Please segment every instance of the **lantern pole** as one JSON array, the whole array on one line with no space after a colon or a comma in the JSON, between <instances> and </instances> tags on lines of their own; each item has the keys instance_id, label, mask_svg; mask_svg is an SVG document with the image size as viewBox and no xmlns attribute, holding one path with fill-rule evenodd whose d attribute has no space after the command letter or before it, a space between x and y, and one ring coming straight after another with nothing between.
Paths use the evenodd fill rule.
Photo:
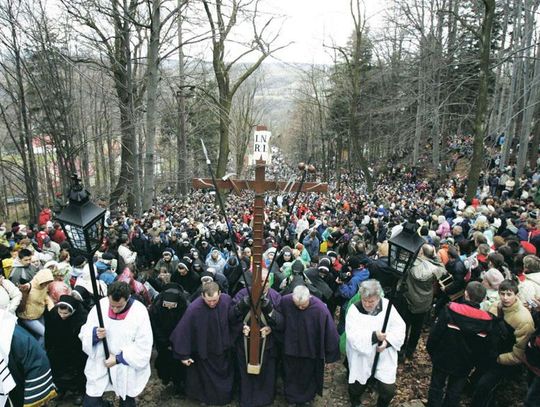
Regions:
<instances>
[{"instance_id":1,"label":"lantern pole","mask_svg":"<svg viewBox=\"0 0 540 407\"><path fill-rule=\"evenodd\" d=\"M95 253L90 253L87 257L89 267L91 282L96 310L99 326L100 328L104 328L104 323L102 311L100 303L100 297L98 293L98 289L97 282L95 274L95 270L93 262L93 258ZM110 355L106 336L102 340L105 356L107 360ZM110 373L109 378L110 380Z\"/></svg>"},{"instance_id":2,"label":"lantern pole","mask_svg":"<svg viewBox=\"0 0 540 407\"><path fill-rule=\"evenodd\" d=\"M407 263L403 273L393 286L390 294L381 332L385 333L389 321L390 313L393 307L396 292L398 287L415 260L418 254L418 251L421 246L419 246L414 253L410 252L412 257ZM414 225L416 214L417 213L413 212L410 219L405 225L401 233L407 233L414 232ZM376 372L380 356L380 352L376 352L371 372L371 377L374 377ZM389 266L392 267L390 260L391 250L388 258L389 262ZM381 346L383 342L378 340L377 346Z\"/></svg>"}]
</instances>

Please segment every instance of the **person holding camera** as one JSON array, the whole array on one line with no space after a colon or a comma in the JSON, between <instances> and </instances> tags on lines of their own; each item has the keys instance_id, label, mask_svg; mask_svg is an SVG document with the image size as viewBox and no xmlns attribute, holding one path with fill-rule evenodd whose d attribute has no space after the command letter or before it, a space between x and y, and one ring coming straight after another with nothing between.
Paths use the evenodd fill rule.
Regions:
<instances>
[{"instance_id":1,"label":"person holding camera","mask_svg":"<svg viewBox=\"0 0 540 407\"><path fill-rule=\"evenodd\" d=\"M356 294L361 283L369 278L370 274L369 270L365 267L363 260L356 256L354 256L349 258L347 263L340 272L336 282L338 284L337 293L341 301L341 305L340 320L338 326L338 333L343 333L345 326L345 309L350 299Z\"/></svg>"}]
</instances>

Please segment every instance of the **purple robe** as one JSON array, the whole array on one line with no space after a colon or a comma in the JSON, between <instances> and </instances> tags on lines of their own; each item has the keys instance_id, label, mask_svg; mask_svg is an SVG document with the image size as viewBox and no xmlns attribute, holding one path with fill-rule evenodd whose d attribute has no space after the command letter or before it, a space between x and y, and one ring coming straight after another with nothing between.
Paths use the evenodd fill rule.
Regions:
<instances>
[{"instance_id":1,"label":"purple robe","mask_svg":"<svg viewBox=\"0 0 540 407\"><path fill-rule=\"evenodd\" d=\"M260 407L273 404L275 395L276 369L276 362L278 354L276 340L276 332L281 329L283 320L279 310L281 299L281 295L271 288L267 294L274 307L272 318L275 322L272 327L272 333L267 337L263 360L260 375L247 374L246 354L244 346L244 336L242 333L242 326L243 316L236 315L231 307L231 324L235 338L236 360L240 378L240 406L245 407ZM243 288L236 295L233 300L233 304L237 304L244 297L248 295L247 289Z\"/></svg>"},{"instance_id":2,"label":"purple robe","mask_svg":"<svg viewBox=\"0 0 540 407\"><path fill-rule=\"evenodd\" d=\"M283 358L284 364L284 394L288 403L306 403L312 401L316 394L322 395L324 375L324 364L340 360L339 345L339 336L333 319L325 304L316 297L311 296L309 305L305 310L301 310L296 307L291 294L282 297L281 306L281 311L284 318L284 354Z\"/></svg>"},{"instance_id":3,"label":"purple robe","mask_svg":"<svg viewBox=\"0 0 540 407\"><path fill-rule=\"evenodd\" d=\"M213 405L225 405L232 400L233 392L234 370L231 358L232 339L228 319L231 297L222 293L219 302L215 308L209 308L200 296L190 304L182 318L170 336L174 357L181 360L193 359L194 363L186 369L186 395L203 403Z\"/></svg>"}]
</instances>

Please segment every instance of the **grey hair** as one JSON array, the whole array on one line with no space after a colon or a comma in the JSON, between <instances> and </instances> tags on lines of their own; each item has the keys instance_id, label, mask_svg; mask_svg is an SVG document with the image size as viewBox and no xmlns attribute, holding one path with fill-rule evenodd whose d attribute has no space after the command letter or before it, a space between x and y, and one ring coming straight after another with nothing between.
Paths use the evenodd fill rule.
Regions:
<instances>
[{"instance_id":1,"label":"grey hair","mask_svg":"<svg viewBox=\"0 0 540 407\"><path fill-rule=\"evenodd\" d=\"M381 297L383 290L381 285L379 281L375 279L369 279L362 282L359 288L359 291L362 298L366 298L370 297L375 296Z\"/></svg>"},{"instance_id":2,"label":"grey hair","mask_svg":"<svg viewBox=\"0 0 540 407\"><path fill-rule=\"evenodd\" d=\"M300 285L295 287L292 294L293 300L295 300L298 302L304 302L310 299L310 294L309 290L306 286Z\"/></svg>"}]
</instances>

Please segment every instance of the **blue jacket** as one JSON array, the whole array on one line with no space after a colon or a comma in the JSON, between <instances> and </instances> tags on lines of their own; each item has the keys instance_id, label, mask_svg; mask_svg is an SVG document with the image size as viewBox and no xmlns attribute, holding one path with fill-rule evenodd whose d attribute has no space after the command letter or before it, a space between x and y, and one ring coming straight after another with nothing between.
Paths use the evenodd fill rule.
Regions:
<instances>
[{"instance_id":1,"label":"blue jacket","mask_svg":"<svg viewBox=\"0 0 540 407\"><path fill-rule=\"evenodd\" d=\"M364 281L368 279L370 274L368 268L358 269L353 270L352 274L352 278L346 283L339 285L339 292L342 297L348 299L352 298L358 291L360 284Z\"/></svg>"},{"instance_id":2,"label":"blue jacket","mask_svg":"<svg viewBox=\"0 0 540 407\"><path fill-rule=\"evenodd\" d=\"M316 236L312 239L309 235L304 238L302 243L312 259L318 257L319 255L320 248L320 244L319 240Z\"/></svg>"}]
</instances>

